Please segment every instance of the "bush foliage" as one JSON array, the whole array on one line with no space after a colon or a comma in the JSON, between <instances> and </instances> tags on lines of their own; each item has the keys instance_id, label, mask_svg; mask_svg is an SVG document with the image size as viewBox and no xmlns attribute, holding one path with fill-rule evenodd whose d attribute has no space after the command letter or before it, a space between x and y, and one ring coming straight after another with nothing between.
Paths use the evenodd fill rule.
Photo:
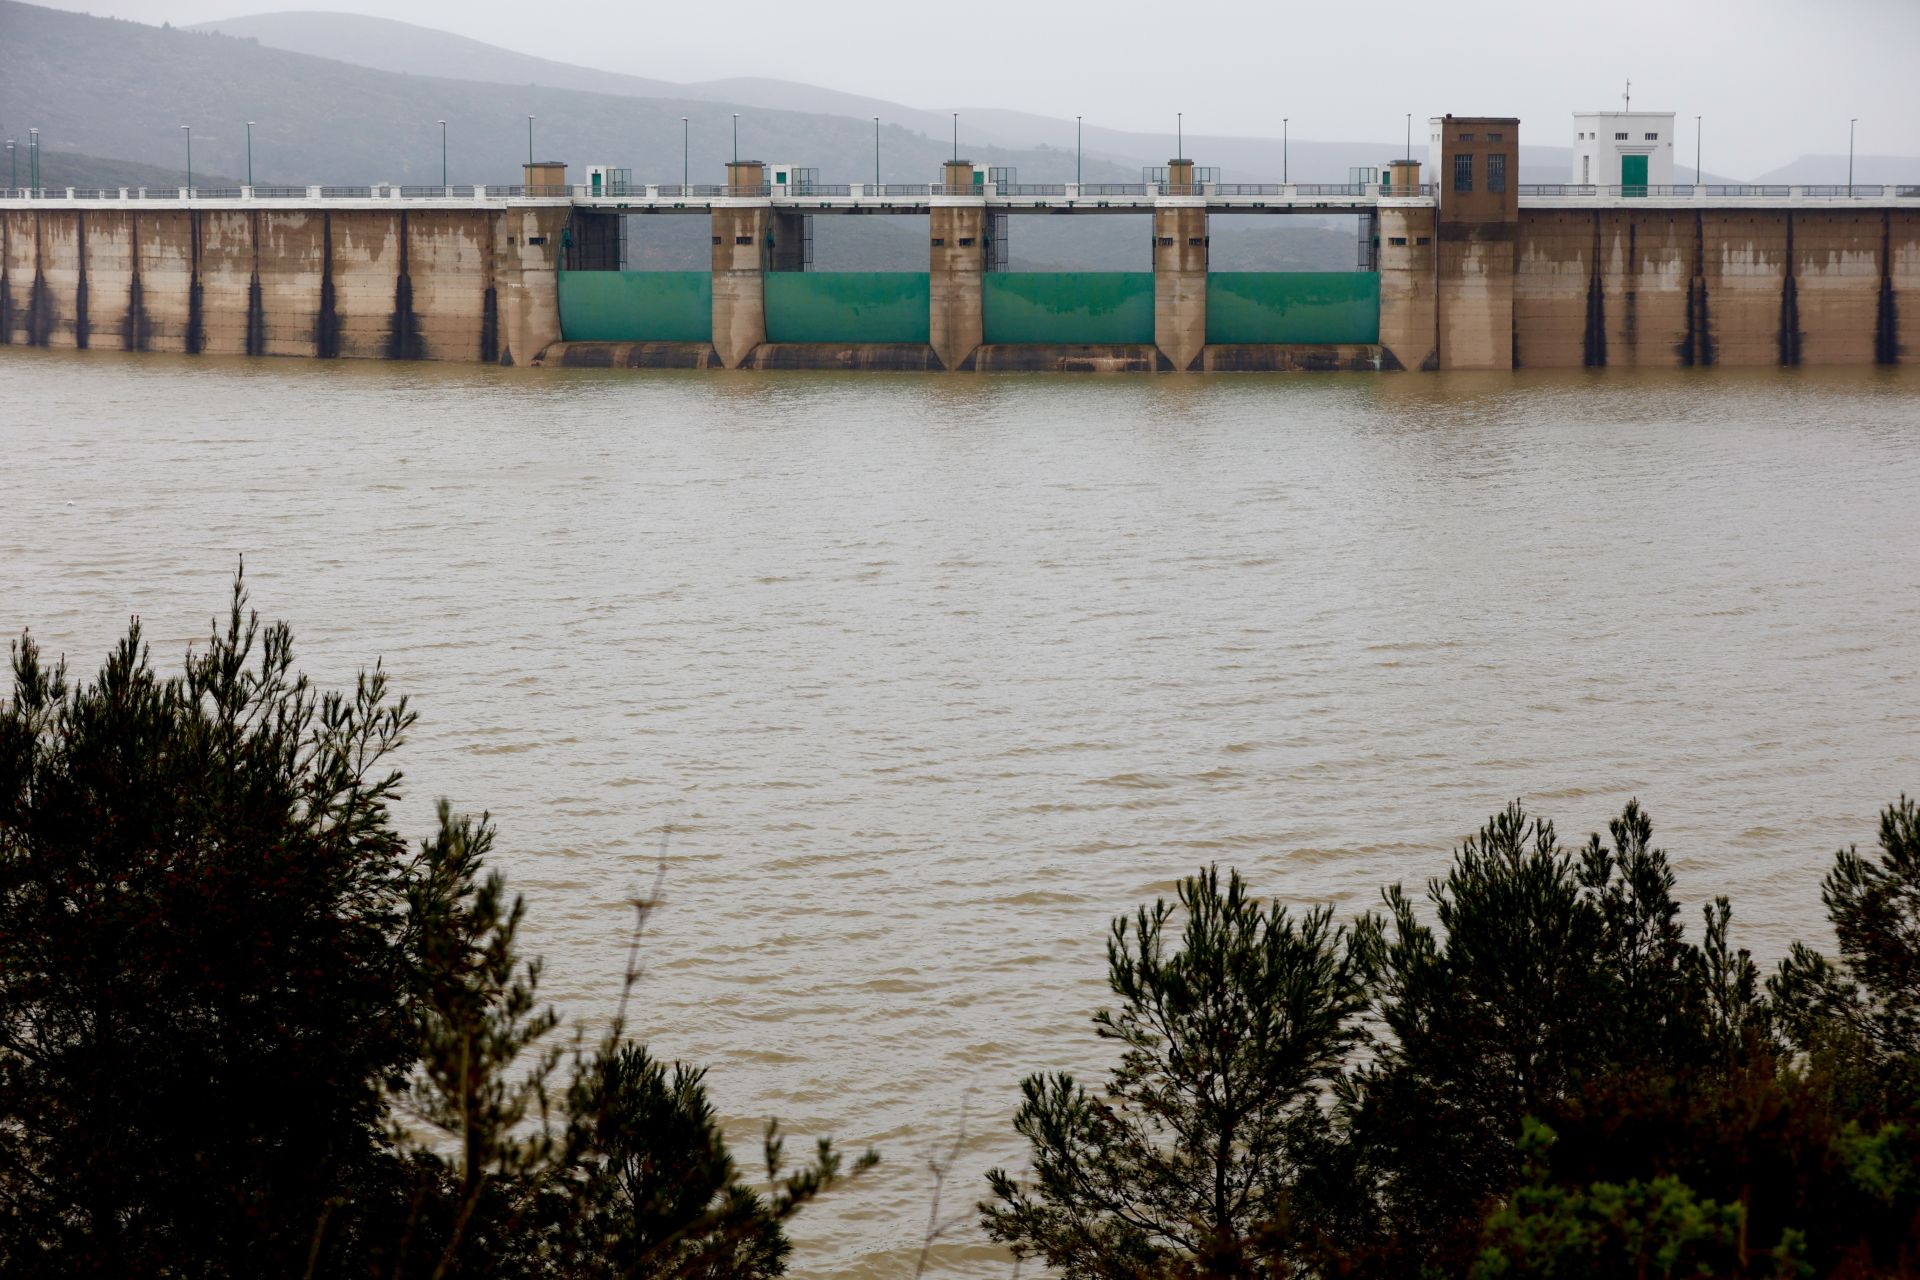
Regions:
<instances>
[{"instance_id":1,"label":"bush foliage","mask_svg":"<svg viewBox=\"0 0 1920 1280\"><path fill-rule=\"evenodd\" d=\"M290 632L258 623L237 581L229 616L175 678L156 674L136 622L91 683L75 683L26 637L13 648L13 697L0 708L0 1272L9 1276L756 1277L782 1274L789 1249L781 1223L843 1174L831 1144L790 1172L769 1129L767 1186L750 1186L730 1158L698 1069L657 1061L617 1023L594 1043L560 1042L558 1014L539 1001L540 964L523 958L516 938L526 907L485 864L495 836L491 824L441 812L438 833L413 849L396 832L390 812L401 778L387 763L414 719L377 668L346 694L319 694L294 672Z\"/></svg>"},{"instance_id":2,"label":"bush foliage","mask_svg":"<svg viewBox=\"0 0 1920 1280\"><path fill-rule=\"evenodd\" d=\"M1115 1007L1094 1017L1096 1034L1122 1042L1120 1059L1099 1091L1060 1075L1028 1077L1014 1124L1033 1149L1029 1176L994 1171L980 1214L990 1236L1066 1274L1109 1276L1879 1276L1920 1272L1920 813L1904 798L1883 814L1878 853L1840 852L1823 893L1841 949L1838 961L1798 946L1768 981L1729 939L1731 908L1722 898L1704 908L1696 941L1684 927L1671 868L1638 804L1574 849L1517 804L1492 817L1418 903L1397 885L1348 930L1334 927L1323 908L1296 925L1285 909L1252 900L1237 874L1208 869L1182 883L1178 899L1116 921L1107 956ZM1186 921L1180 948L1165 945L1177 915Z\"/></svg>"}]
</instances>

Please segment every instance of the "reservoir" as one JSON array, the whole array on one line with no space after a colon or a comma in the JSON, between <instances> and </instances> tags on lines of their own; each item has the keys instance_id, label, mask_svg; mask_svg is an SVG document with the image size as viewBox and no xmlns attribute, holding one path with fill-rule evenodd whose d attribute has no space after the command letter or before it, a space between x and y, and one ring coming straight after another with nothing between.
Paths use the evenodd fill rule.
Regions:
<instances>
[{"instance_id":1,"label":"reservoir","mask_svg":"<svg viewBox=\"0 0 1920 1280\"><path fill-rule=\"evenodd\" d=\"M1237 866L1260 894L1364 912L1393 879L1417 890L1491 811L1518 797L1577 845L1637 796L1650 810L1698 937L1698 903L1730 895L1737 939L1769 966L1796 937L1827 947L1818 883L1838 845L1873 842L1878 809L1920 781L1920 376L1913 368L1117 377L659 373L10 350L0 360L0 631L32 633L86 676L136 613L165 672L221 610L239 557L261 614L292 623L301 667L325 688L380 660L421 715L406 749L403 830L425 836L437 796L497 820L499 863L529 902L527 945L547 957L546 996L591 1027L616 1002L630 911L665 844L665 906L649 929L635 1027L660 1052L701 1063L751 1172L761 1117L778 1115L797 1154L819 1133L883 1150L882 1166L795 1220L795 1275L896 1277L913 1273L934 1188L925 1158L965 1133L941 1205L962 1220L933 1247L931 1274L1004 1277L1011 1266L972 1225L986 1167L1025 1163L1009 1123L1022 1073L1060 1068L1097 1079L1109 1061L1087 1018L1103 1001L1107 923L1210 861Z\"/></svg>"}]
</instances>

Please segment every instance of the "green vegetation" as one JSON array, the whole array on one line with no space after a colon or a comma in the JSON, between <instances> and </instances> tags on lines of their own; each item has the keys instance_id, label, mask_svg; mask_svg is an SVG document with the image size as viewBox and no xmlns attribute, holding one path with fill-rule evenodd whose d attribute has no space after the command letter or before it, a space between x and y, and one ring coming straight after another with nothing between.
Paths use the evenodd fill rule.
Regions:
<instances>
[{"instance_id":1,"label":"green vegetation","mask_svg":"<svg viewBox=\"0 0 1920 1280\"><path fill-rule=\"evenodd\" d=\"M317 694L295 672L287 628L260 627L237 585L228 620L171 680L154 673L136 623L91 683L74 685L26 639L13 648L14 695L0 710L0 1271L9 1276L773 1276L785 1269L784 1220L843 1175L831 1144L788 1173L769 1127L766 1189L750 1186L729 1158L697 1069L655 1061L618 1020L595 1042L557 1043L558 1014L538 1001L540 969L516 944L524 906L485 865L495 834L489 824L442 813L437 835L411 850L390 820L400 776L384 764L414 720L376 668L348 694Z\"/></svg>"},{"instance_id":2,"label":"green vegetation","mask_svg":"<svg viewBox=\"0 0 1920 1280\"><path fill-rule=\"evenodd\" d=\"M1705 908L1699 942L1687 940L1669 867L1636 803L1578 850L1561 847L1551 825L1514 806L1492 818L1418 904L1394 885L1380 910L1342 932L1319 910L1296 925L1284 910L1252 902L1237 875L1206 871L1180 886L1186 933L1175 952L1162 941L1175 910L1164 902L1116 924L1107 959L1118 1009L1096 1015L1095 1032L1124 1045L1118 1065L1097 1094L1063 1075L1029 1077L1014 1125L1033 1147L1030 1179L995 1171L981 1217L990 1236L1069 1274L1100 1276L1911 1276L1920 1266L1920 807L1904 798L1882 815L1878 855L1841 851L1823 889L1841 948L1837 963L1799 946L1765 985L1747 953L1730 948L1727 901Z\"/></svg>"}]
</instances>

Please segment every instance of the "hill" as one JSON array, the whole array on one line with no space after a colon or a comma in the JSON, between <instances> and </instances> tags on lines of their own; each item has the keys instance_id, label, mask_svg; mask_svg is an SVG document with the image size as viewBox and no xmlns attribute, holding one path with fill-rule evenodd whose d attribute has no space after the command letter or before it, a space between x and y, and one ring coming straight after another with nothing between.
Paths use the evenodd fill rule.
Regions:
<instances>
[{"instance_id":1,"label":"hill","mask_svg":"<svg viewBox=\"0 0 1920 1280\"><path fill-rule=\"evenodd\" d=\"M531 56L452 34L386 18L333 12L303 11L219 19L193 28L257 41L265 47L302 52L381 70L521 86L538 85L644 98L659 97L854 118L870 131L873 118L942 143L949 137L952 108L927 109L790 81L748 78L684 84L573 65ZM1058 161L1042 170L1022 168L1022 177L1035 182L1070 179L1075 121L997 108L959 106L962 150L975 158L982 146L1015 151L1049 150ZM1203 164L1220 166L1229 181L1275 181L1284 169L1280 137L1218 136L1189 132L1186 149ZM1285 169L1299 181L1345 182L1350 166L1378 166L1404 148L1391 143L1329 142L1293 137L1287 150ZM1163 164L1176 147L1174 135L1109 129L1090 122L1083 129L1084 156L1098 165L1116 165L1135 181L1141 166ZM1564 181L1571 162L1567 148L1527 146L1523 153L1522 180Z\"/></svg>"},{"instance_id":2,"label":"hill","mask_svg":"<svg viewBox=\"0 0 1920 1280\"><path fill-rule=\"evenodd\" d=\"M146 164L67 152L50 151L43 148L41 159L42 187L52 190L68 188L111 190L121 188L176 188L186 184L187 176L183 168ZM209 170L202 170L197 164L192 178L196 186L236 187L242 179ZM20 153L19 183L24 186L28 180L23 147Z\"/></svg>"},{"instance_id":3,"label":"hill","mask_svg":"<svg viewBox=\"0 0 1920 1280\"><path fill-rule=\"evenodd\" d=\"M872 121L672 97L640 98L536 85L491 84L375 70L227 36L100 18L0 0L0 32L8 52L8 73L0 79L0 118L15 132L37 124L46 148L164 167L184 163L183 123L193 124L195 171L246 172L244 122L254 119L254 168L260 183L439 182L441 169L440 119L449 120L448 177L452 182L515 182L528 152L528 116L536 116L534 145L541 157L564 158L579 175L590 162L628 166L639 180L678 181L682 172L683 116L689 117L689 168L694 181L720 181L731 149L731 112L739 109L742 155L818 167L828 180L866 180L874 170ZM932 180L950 144L894 125L882 130L883 179L898 182ZM1072 156L1044 150L974 147L972 158L982 163L1015 166L1038 182L1071 176ZM1089 180L1137 180L1137 172L1099 161L1088 168Z\"/></svg>"},{"instance_id":4,"label":"hill","mask_svg":"<svg viewBox=\"0 0 1920 1280\"><path fill-rule=\"evenodd\" d=\"M1848 157L1843 153L1831 155L1806 155L1753 179L1758 183L1781 184L1845 184L1848 180ZM1853 162L1853 181L1870 184L1920 184L1920 158L1864 154L1855 156Z\"/></svg>"}]
</instances>

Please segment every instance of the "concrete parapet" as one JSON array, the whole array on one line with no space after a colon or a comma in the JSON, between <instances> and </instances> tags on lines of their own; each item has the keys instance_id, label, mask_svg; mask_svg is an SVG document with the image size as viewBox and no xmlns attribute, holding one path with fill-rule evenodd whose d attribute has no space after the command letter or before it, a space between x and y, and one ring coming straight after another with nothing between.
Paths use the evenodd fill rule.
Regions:
<instances>
[{"instance_id":1,"label":"concrete parapet","mask_svg":"<svg viewBox=\"0 0 1920 1280\"><path fill-rule=\"evenodd\" d=\"M1206 344L1206 309L1209 248L1207 212L1203 204L1156 205L1154 220L1154 329L1156 345L1173 370L1182 372L1197 368Z\"/></svg>"},{"instance_id":2,"label":"concrete parapet","mask_svg":"<svg viewBox=\"0 0 1920 1280\"><path fill-rule=\"evenodd\" d=\"M930 211L929 341L942 369L954 370L961 368L984 339L982 287L987 255L986 209L983 201L935 204Z\"/></svg>"}]
</instances>

